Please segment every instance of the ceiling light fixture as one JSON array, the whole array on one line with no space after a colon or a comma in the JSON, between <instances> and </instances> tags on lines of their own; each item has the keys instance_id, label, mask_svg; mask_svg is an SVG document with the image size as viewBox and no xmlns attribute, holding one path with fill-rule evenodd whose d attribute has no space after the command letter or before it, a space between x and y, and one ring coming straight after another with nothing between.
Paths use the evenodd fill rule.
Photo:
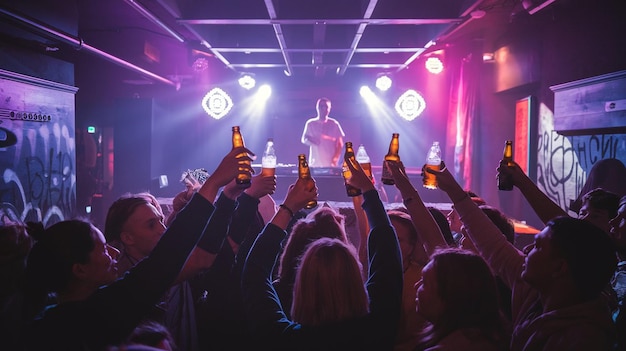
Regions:
<instances>
[{"instance_id":1,"label":"ceiling light fixture","mask_svg":"<svg viewBox=\"0 0 626 351\"><path fill-rule=\"evenodd\" d=\"M422 114L425 109L426 105L424 98L415 90L409 89L402 94L397 100L395 104L395 109L398 114L403 118L408 121L412 121L417 117Z\"/></svg>"},{"instance_id":2,"label":"ceiling light fixture","mask_svg":"<svg viewBox=\"0 0 626 351\"><path fill-rule=\"evenodd\" d=\"M215 119L220 119L227 115L232 108L233 104L232 100L226 92L219 88L214 88L206 94L202 101L202 106L206 113L210 116Z\"/></svg>"},{"instance_id":3,"label":"ceiling light fixture","mask_svg":"<svg viewBox=\"0 0 626 351\"><path fill-rule=\"evenodd\" d=\"M247 90L253 89L256 84L256 81L252 74L248 73L244 73L238 80L239 85L243 88Z\"/></svg>"},{"instance_id":4,"label":"ceiling light fixture","mask_svg":"<svg viewBox=\"0 0 626 351\"><path fill-rule=\"evenodd\" d=\"M379 76L376 80L376 87L381 91L386 91L390 88L392 84L392 80L387 74Z\"/></svg>"},{"instance_id":5,"label":"ceiling light fixture","mask_svg":"<svg viewBox=\"0 0 626 351\"><path fill-rule=\"evenodd\" d=\"M426 60L425 65L426 69L431 73L436 74L440 74L443 70L443 64L441 60L437 57L430 57Z\"/></svg>"}]
</instances>

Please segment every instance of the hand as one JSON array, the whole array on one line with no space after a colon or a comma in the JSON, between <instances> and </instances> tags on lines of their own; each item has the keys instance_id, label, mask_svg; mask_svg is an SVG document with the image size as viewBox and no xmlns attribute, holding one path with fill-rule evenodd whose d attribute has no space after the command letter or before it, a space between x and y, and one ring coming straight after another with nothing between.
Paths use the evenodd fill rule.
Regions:
<instances>
[{"instance_id":1,"label":"hand","mask_svg":"<svg viewBox=\"0 0 626 351\"><path fill-rule=\"evenodd\" d=\"M467 194L461 187L447 168L444 162L442 160L441 165L441 169L439 171L424 167L423 170L424 171L435 175L438 183L438 187L442 190L451 195L451 192L455 192L460 189L462 193Z\"/></svg>"},{"instance_id":2,"label":"hand","mask_svg":"<svg viewBox=\"0 0 626 351\"><path fill-rule=\"evenodd\" d=\"M346 163L351 172L352 176L346 180L348 184L360 189L363 193L372 189L375 189L374 185L371 180L368 176L363 170L360 164L356 161L348 157L343 157Z\"/></svg>"},{"instance_id":3,"label":"hand","mask_svg":"<svg viewBox=\"0 0 626 351\"><path fill-rule=\"evenodd\" d=\"M384 161L383 166L388 168L391 173L395 183L396 188L404 195L414 193L416 190L411 183L401 162L391 161Z\"/></svg>"},{"instance_id":4,"label":"hand","mask_svg":"<svg viewBox=\"0 0 626 351\"><path fill-rule=\"evenodd\" d=\"M511 177L515 186L521 183L519 182L526 176L521 168L517 163L513 161L509 162L501 160L497 168L498 174L502 173L503 174Z\"/></svg>"},{"instance_id":5,"label":"hand","mask_svg":"<svg viewBox=\"0 0 626 351\"><path fill-rule=\"evenodd\" d=\"M298 178L295 184L290 185L287 194L283 203L290 209L294 212L296 212L304 208L307 203L312 200L317 199L318 195L318 189L315 182L313 178L308 179L304 179Z\"/></svg>"},{"instance_id":6,"label":"hand","mask_svg":"<svg viewBox=\"0 0 626 351\"><path fill-rule=\"evenodd\" d=\"M247 172L252 174L253 170L251 164L253 153L248 149L244 147L239 147L231 150L222 160L215 171L211 175L209 179L213 181L219 187L224 186L227 184L241 172Z\"/></svg>"},{"instance_id":7,"label":"hand","mask_svg":"<svg viewBox=\"0 0 626 351\"><path fill-rule=\"evenodd\" d=\"M259 174L252 178L251 186L244 191L245 193L254 198L259 199L264 196L269 194L270 195L274 193L276 189L277 180L277 176L264 176L263 174Z\"/></svg>"}]
</instances>

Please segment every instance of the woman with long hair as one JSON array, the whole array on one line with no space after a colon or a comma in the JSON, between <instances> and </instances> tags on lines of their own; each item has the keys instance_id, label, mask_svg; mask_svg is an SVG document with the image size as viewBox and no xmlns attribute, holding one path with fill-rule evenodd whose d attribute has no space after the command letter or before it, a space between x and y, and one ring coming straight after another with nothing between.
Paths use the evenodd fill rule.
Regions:
<instances>
[{"instance_id":1,"label":"woman with long hair","mask_svg":"<svg viewBox=\"0 0 626 351\"><path fill-rule=\"evenodd\" d=\"M369 271L367 284L362 283L360 266L354 249L337 239L320 239L309 245L298 267L293 293L292 318L287 317L280 300L272 285L272 272L283 241L287 235L285 230L295 212L304 207L306 203L317 196L317 189L314 182L300 179L292 186L278 212L258 237L246 261L242 279L243 294L251 328L260 347L281 350L392 350L400 313L402 286L402 263L396 235L381 201L370 179L357 162L346 159L352 173L349 183L362 190L364 198L363 207L367 215L371 231L369 237Z\"/></svg>"},{"instance_id":2,"label":"woman with long hair","mask_svg":"<svg viewBox=\"0 0 626 351\"><path fill-rule=\"evenodd\" d=\"M287 240L280 259L278 268L277 277L273 284L279 296L286 314L289 316L291 312L294 285L296 280L297 269L308 246L317 240L323 238L334 238L350 246L344 226L344 217L329 207L320 207L295 223Z\"/></svg>"}]
</instances>

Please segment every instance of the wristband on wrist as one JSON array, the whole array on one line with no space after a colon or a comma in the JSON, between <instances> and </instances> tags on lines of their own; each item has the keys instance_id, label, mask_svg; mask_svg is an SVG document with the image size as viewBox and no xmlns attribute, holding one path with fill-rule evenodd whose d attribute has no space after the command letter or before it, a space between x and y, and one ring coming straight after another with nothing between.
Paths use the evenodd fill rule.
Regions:
<instances>
[{"instance_id":1,"label":"wristband on wrist","mask_svg":"<svg viewBox=\"0 0 626 351\"><path fill-rule=\"evenodd\" d=\"M294 217L295 213L287 206L284 203L279 205L279 208L281 208L285 210L289 213L291 217Z\"/></svg>"}]
</instances>

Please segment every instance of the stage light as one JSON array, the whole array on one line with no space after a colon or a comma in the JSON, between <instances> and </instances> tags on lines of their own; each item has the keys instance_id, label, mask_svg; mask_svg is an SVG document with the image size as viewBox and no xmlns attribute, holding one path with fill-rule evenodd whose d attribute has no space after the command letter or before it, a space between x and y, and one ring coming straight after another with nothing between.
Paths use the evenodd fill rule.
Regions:
<instances>
[{"instance_id":1,"label":"stage light","mask_svg":"<svg viewBox=\"0 0 626 351\"><path fill-rule=\"evenodd\" d=\"M227 115L232 108L233 104L232 100L226 92L219 88L214 88L207 93L204 97L202 101L202 106L206 113L210 116L215 119L220 119Z\"/></svg>"},{"instance_id":2,"label":"stage light","mask_svg":"<svg viewBox=\"0 0 626 351\"><path fill-rule=\"evenodd\" d=\"M493 52L485 52L487 53L483 53L483 62L493 62L495 61L494 54Z\"/></svg>"},{"instance_id":3,"label":"stage light","mask_svg":"<svg viewBox=\"0 0 626 351\"><path fill-rule=\"evenodd\" d=\"M265 101L266 100L271 96L272 92L272 90L270 86L266 84L264 84L259 87L257 94L258 99L261 100Z\"/></svg>"},{"instance_id":4,"label":"stage light","mask_svg":"<svg viewBox=\"0 0 626 351\"><path fill-rule=\"evenodd\" d=\"M96 131L96 127L94 126L88 126L87 128L87 132L90 134L94 134Z\"/></svg>"},{"instance_id":5,"label":"stage light","mask_svg":"<svg viewBox=\"0 0 626 351\"><path fill-rule=\"evenodd\" d=\"M437 57L430 57L426 60L425 65L426 69L431 73L436 74L440 74L443 70L443 64L441 60Z\"/></svg>"},{"instance_id":6,"label":"stage light","mask_svg":"<svg viewBox=\"0 0 626 351\"><path fill-rule=\"evenodd\" d=\"M416 90L409 89L400 96L397 100L395 106L397 113L403 118L408 121L412 121L417 117L425 110L426 104L424 99Z\"/></svg>"},{"instance_id":7,"label":"stage light","mask_svg":"<svg viewBox=\"0 0 626 351\"><path fill-rule=\"evenodd\" d=\"M378 77L376 81L376 86L379 90L383 91L387 91L391 86L392 85L392 81L390 77L386 75L381 75L383 76Z\"/></svg>"},{"instance_id":8,"label":"stage light","mask_svg":"<svg viewBox=\"0 0 626 351\"><path fill-rule=\"evenodd\" d=\"M248 90L253 89L256 84L255 78L250 74L246 73L239 78L238 82L241 87Z\"/></svg>"},{"instance_id":9,"label":"stage light","mask_svg":"<svg viewBox=\"0 0 626 351\"><path fill-rule=\"evenodd\" d=\"M359 91L360 94L363 99L370 99L374 97L375 97L375 95L371 89L367 86L362 86Z\"/></svg>"}]
</instances>

